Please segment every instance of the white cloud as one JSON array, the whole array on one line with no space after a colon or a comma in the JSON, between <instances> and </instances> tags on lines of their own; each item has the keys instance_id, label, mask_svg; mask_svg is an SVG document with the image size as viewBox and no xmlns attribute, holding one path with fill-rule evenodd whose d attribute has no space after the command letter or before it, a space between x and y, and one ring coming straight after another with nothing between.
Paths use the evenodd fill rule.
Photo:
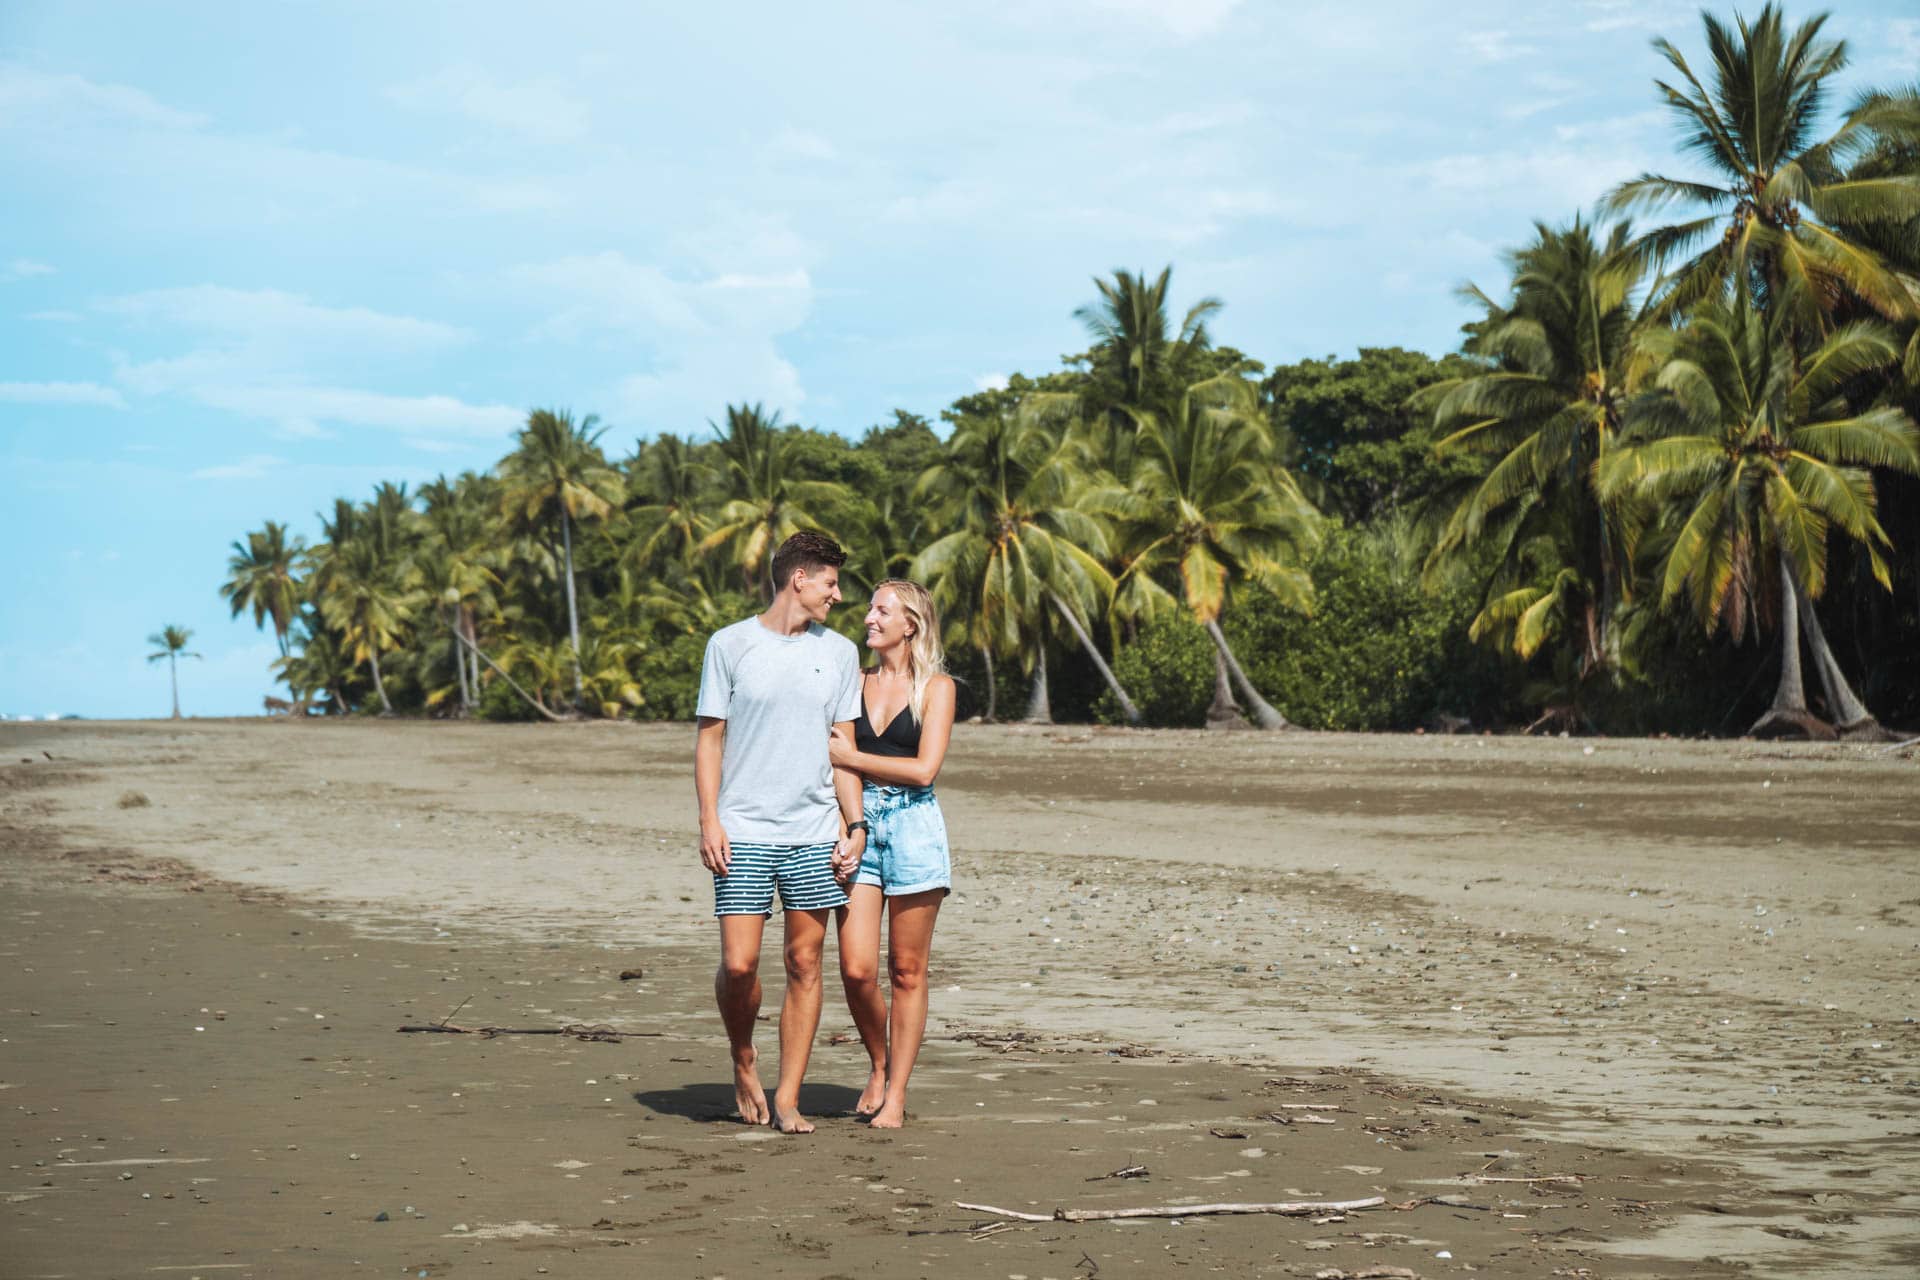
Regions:
<instances>
[{"instance_id":1,"label":"white cloud","mask_svg":"<svg viewBox=\"0 0 1920 1280\"><path fill-rule=\"evenodd\" d=\"M1196 110L1175 112L1161 118L1151 129L1154 134L1165 137L1177 137L1212 132L1248 122L1258 114L1251 103L1240 102Z\"/></svg>"},{"instance_id":2,"label":"white cloud","mask_svg":"<svg viewBox=\"0 0 1920 1280\"><path fill-rule=\"evenodd\" d=\"M975 375L973 380L976 391L988 391L1005 390L1009 384L1009 376L1003 373L992 372Z\"/></svg>"},{"instance_id":3,"label":"white cloud","mask_svg":"<svg viewBox=\"0 0 1920 1280\"><path fill-rule=\"evenodd\" d=\"M23 258L17 258L0 267L0 281L16 281L33 277L54 274L55 268L47 264Z\"/></svg>"},{"instance_id":4,"label":"white cloud","mask_svg":"<svg viewBox=\"0 0 1920 1280\"><path fill-rule=\"evenodd\" d=\"M890 222L913 223L966 221L978 217L996 201L996 194L992 188L976 180L964 179L949 179L938 182L922 192L897 196L882 208L882 218Z\"/></svg>"},{"instance_id":5,"label":"white cloud","mask_svg":"<svg viewBox=\"0 0 1920 1280\"><path fill-rule=\"evenodd\" d=\"M211 406L244 415L275 420L293 435L310 434L321 422L413 432L490 438L500 436L520 426L525 413L506 405L474 405L446 395L403 396L339 387L284 385L243 387L207 387L196 390L196 398Z\"/></svg>"},{"instance_id":6,"label":"white cloud","mask_svg":"<svg viewBox=\"0 0 1920 1280\"><path fill-rule=\"evenodd\" d=\"M772 147L777 151L804 159L828 161L838 158L838 151L828 140L816 133L785 125L777 132L772 141Z\"/></svg>"},{"instance_id":7,"label":"white cloud","mask_svg":"<svg viewBox=\"0 0 1920 1280\"><path fill-rule=\"evenodd\" d=\"M118 391L110 387L88 382L0 382L0 402L28 404L90 406L126 409L126 402Z\"/></svg>"},{"instance_id":8,"label":"white cloud","mask_svg":"<svg viewBox=\"0 0 1920 1280\"><path fill-rule=\"evenodd\" d=\"M1072 6L1115 16L1143 24L1162 27L1177 38L1188 39L1212 34L1220 28L1239 5L1241 0L1071 0Z\"/></svg>"},{"instance_id":9,"label":"white cloud","mask_svg":"<svg viewBox=\"0 0 1920 1280\"><path fill-rule=\"evenodd\" d=\"M261 479L270 471L285 464L286 460L277 456L265 454L254 454L231 463L200 468L191 473L193 478L222 480L237 479Z\"/></svg>"},{"instance_id":10,"label":"white cloud","mask_svg":"<svg viewBox=\"0 0 1920 1280\"><path fill-rule=\"evenodd\" d=\"M0 64L0 131L12 121L29 119L37 125L59 127L83 123L166 130L193 129L207 122L205 116L168 107L143 91L129 86L97 83L72 73L56 74L43 72L12 63Z\"/></svg>"},{"instance_id":11,"label":"white cloud","mask_svg":"<svg viewBox=\"0 0 1920 1280\"><path fill-rule=\"evenodd\" d=\"M1504 30L1488 30L1465 33L1460 39L1472 58L1484 63L1498 63L1537 53L1534 47L1518 42L1511 33Z\"/></svg>"},{"instance_id":12,"label":"white cloud","mask_svg":"<svg viewBox=\"0 0 1920 1280\"><path fill-rule=\"evenodd\" d=\"M79 313L67 310L52 309L28 313L23 317L28 320L47 323L71 324L79 322L82 318Z\"/></svg>"},{"instance_id":13,"label":"white cloud","mask_svg":"<svg viewBox=\"0 0 1920 1280\"><path fill-rule=\"evenodd\" d=\"M438 322L378 312L364 307L329 307L313 303L304 296L270 289L244 290L207 284L188 287L145 291L110 299L98 305L103 312L194 330L209 336L242 339L252 343L296 343L309 351L313 345L421 349L451 345L467 339L466 331Z\"/></svg>"},{"instance_id":14,"label":"white cloud","mask_svg":"<svg viewBox=\"0 0 1920 1280\"><path fill-rule=\"evenodd\" d=\"M451 67L423 80L390 88L386 95L401 106L462 116L480 123L506 128L538 142L555 143L577 141L588 133L591 112L588 103L554 81L541 79L504 84L475 67Z\"/></svg>"}]
</instances>

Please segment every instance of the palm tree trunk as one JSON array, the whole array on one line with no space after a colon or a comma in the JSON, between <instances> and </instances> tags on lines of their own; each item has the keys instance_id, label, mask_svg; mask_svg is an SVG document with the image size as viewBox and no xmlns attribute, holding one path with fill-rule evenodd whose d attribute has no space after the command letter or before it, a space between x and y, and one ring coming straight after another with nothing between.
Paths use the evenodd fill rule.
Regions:
<instances>
[{"instance_id":1,"label":"palm tree trunk","mask_svg":"<svg viewBox=\"0 0 1920 1280\"><path fill-rule=\"evenodd\" d=\"M1846 733L1871 732L1878 727L1877 722L1856 694L1839 667L1828 643L1811 602L1806 600L1799 612L1799 623L1813 657L1815 670L1819 677L1837 728Z\"/></svg>"},{"instance_id":2,"label":"palm tree trunk","mask_svg":"<svg viewBox=\"0 0 1920 1280\"><path fill-rule=\"evenodd\" d=\"M580 644L570 532L570 520L563 500L560 507L565 561L566 591L571 642L574 661L574 692L576 704L583 700L583 680L580 662Z\"/></svg>"},{"instance_id":3,"label":"palm tree trunk","mask_svg":"<svg viewBox=\"0 0 1920 1280\"><path fill-rule=\"evenodd\" d=\"M1766 732L1797 731L1811 737L1833 737L1831 729L1811 713L1807 706L1801 660L1799 616L1802 602L1797 582L1783 555L1778 566L1780 580L1780 670L1770 708L1747 731L1752 737Z\"/></svg>"},{"instance_id":4,"label":"palm tree trunk","mask_svg":"<svg viewBox=\"0 0 1920 1280\"><path fill-rule=\"evenodd\" d=\"M529 694L509 673L470 641L465 642L472 646L470 651L506 680L510 687L537 712L550 721L564 722L564 717L557 715L538 699Z\"/></svg>"},{"instance_id":5,"label":"palm tree trunk","mask_svg":"<svg viewBox=\"0 0 1920 1280\"><path fill-rule=\"evenodd\" d=\"M1214 658L1216 676L1214 697L1207 714L1207 727L1212 728L1243 728L1249 725L1234 698L1224 658L1216 647Z\"/></svg>"},{"instance_id":6,"label":"palm tree trunk","mask_svg":"<svg viewBox=\"0 0 1920 1280\"><path fill-rule=\"evenodd\" d=\"M1059 613L1069 626L1117 699L1129 724L1138 724L1141 718L1140 713L1074 612L1057 593L1050 593L1051 599Z\"/></svg>"},{"instance_id":7,"label":"palm tree trunk","mask_svg":"<svg viewBox=\"0 0 1920 1280\"><path fill-rule=\"evenodd\" d=\"M992 652L983 646L979 651L984 662L987 691L987 702L983 717L985 722L990 723L996 721L997 705L997 684Z\"/></svg>"},{"instance_id":8,"label":"palm tree trunk","mask_svg":"<svg viewBox=\"0 0 1920 1280\"><path fill-rule=\"evenodd\" d=\"M453 654L459 686L461 711L464 716L471 708L467 675L467 656L460 643L457 608L454 617L445 620L453 637Z\"/></svg>"},{"instance_id":9,"label":"palm tree trunk","mask_svg":"<svg viewBox=\"0 0 1920 1280\"><path fill-rule=\"evenodd\" d=\"M1053 723L1050 705L1044 636L1037 647L1034 675L1025 721L1032 723Z\"/></svg>"},{"instance_id":10,"label":"palm tree trunk","mask_svg":"<svg viewBox=\"0 0 1920 1280\"><path fill-rule=\"evenodd\" d=\"M177 720L182 719L179 703L177 681L177 659L175 654L168 652L172 693L172 719Z\"/></svg>"},{"instance_id":11,"label":"palm tree trunk","mask_svg":"<svg viewBox=\"0 0 1920 1280\"><path fill-rule=\"evenodd\" d=\"M1205 626L1241 694L1252 708L1255 722L1262 729L1284 729L1294 727L1254 689L1231 650L1216 617L1207 621Z\"/></svg>"},{"instance_id":12,"label":"palm tree trunk","mask_svg":"<svg viewBox=\"0 0 1920 1280\"><path fill-rule=\"evenodd\" d=\"M465 629L464 638L468 648L465 658L469 665L469 682L476 708L479 702L481 685L479 659L476 655L478 650L476 630L471 606L461 605L461 619Z\"/></svg>"},{"instance_id":13,"label":"palm tree trunk","mask_svg":"<svg viewBox=\"0 0 1920 1280\"><path fill-rule=\"evenodd\" d=\"M372 676L382 708L382 715L392 715L393 709L385 691L378 659L377 643L369 643L369 658Z\"/></svg>"}]
</instances>

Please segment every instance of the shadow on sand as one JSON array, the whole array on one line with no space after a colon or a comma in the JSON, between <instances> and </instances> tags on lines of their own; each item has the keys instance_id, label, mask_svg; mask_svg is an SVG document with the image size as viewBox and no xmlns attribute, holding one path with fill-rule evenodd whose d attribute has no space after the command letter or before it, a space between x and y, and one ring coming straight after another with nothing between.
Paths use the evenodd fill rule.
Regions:
<instances>
[{"instance_id":1,"label":"shadow on sand","mask_svg":"<svg viewBox=\"0 0 1920 1280\"><path fill-rule=\"evenodd\" d=\"M636 1102L657 1114L687 1119L702 1123L740 1123L735 1107L732 1083L700 1083L669 1089L635 1091L632 1096ZM802 1085L799 1110L814 1120L851 1118L860 1091L846 1086L827 1084Z\"/></svg>"}]
</instances>

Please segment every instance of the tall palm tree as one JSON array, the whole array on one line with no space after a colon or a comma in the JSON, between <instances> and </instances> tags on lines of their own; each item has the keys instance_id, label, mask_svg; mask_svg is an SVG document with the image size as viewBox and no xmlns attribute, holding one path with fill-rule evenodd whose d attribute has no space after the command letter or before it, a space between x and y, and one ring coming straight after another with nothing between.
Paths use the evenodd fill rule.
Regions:
<instances>
[{"instance_id":1,"label":"tall palm tree","mask_svg":"<svg viewBox=\"0 0 1920 1280\"><path fill-rule=\"evenodd\" d=\"M166 660L169 664L172 690L172 719L181 719L177 678L177 659L181 657L202 658L201 653L186 651L186 646L190 641L193 631L176 625L168 625L158 632L150 634L147 638L148 643L156 647L156 651L147 656L150 663Z\"/></svg>"},{"instance_id":2,"label":"tall palm tree","mask_svg":"<svg viewBox=\"0 0 1920 1280\"><path fill-rule=\"evenodd\" d=\"M590 415L576 424L568 410L535 409L530 413L515 450L501 461L499 470L505 485L502 500L507 511L531 526L557 515L563 549L565 593L570 640L575 657L574 690L577 698L584 692L579 664L580 642L571 528L577 520L606 518L622 500L623 487L620 475L609 466L598 445L598 416Z\"/></svg>"},{"instance_id":3,"label":"tall palm tree","mask_svg":"<svg viewBox=\"0 0 1920 1280\"><path fill-rule=\"evenodd\" d=\"M1093 339L1092 365L1095 376L1088 416L1106 466L1123 479L1130 473L1134 436L1151 405L1163 401L1197 378L1192 358L1208 349L1211 340L1205 323L1224 306L1220 300L1207 296L1187 309L1177 327L1172 324L1168 300L1172 267L1167 265L1151 282L1141 273L1114 270L1112 281L1094 278L1101 300L1080 307L1074 313Z\"/></svg>"},{"instance_id":4,"label":"tall palm tree","mask_svg":"<svg viewBox=\"0 0 1920 1280\"><path fill-rule=\"evenodd\" d=\"M637 533L627 544L623 560L626 566L651 578L669 565L683 569L692 569L699 546L710 530L707 496L714 477L688 440L668 432L642 444L628 466L629 502L627 514Z\"/></svg>"},{"instance_id":5,"label":"tall palm tree","mask_svg":"<svg viewBox=\"0 0 1920 1280\"><path fill-rule=\"evenodd\" d=\"M1808 713L1800 671L1800 638L1804 634L1839 728L1858 733L1878 728L1836 662L1812 605L1825 586L1829 532L1836 531L1863 549L1879 582L1887 586L1889 539L1878 521L1870 466L1920 472L1920 434L1902 410L1888 405L1855 414L1839 393L1851 378L1896 361L1899 351L1886 327L1866 320L1847 324L1807 353L1793 349L1787 308L1765 313L1744 289L1729 300L1711 299L1695 308L1685 329L1655 329L1643 340L1659 366L1657 390L1634 402L1633 440L1603 459L1598 482L1605 497L1643 496L1669 515L1659 573L1663 601L1683 599L1707 629L1726 627L1736 641L1777 617L1782 663L1772 707L1752 731L1805 723Z\"/></svg>"},{"instance_id":6,"label":"tall palm tree","mask_svg":"<svg viewBox=\"0 0 1920 1280\"><path fill-rule=\"evenodd\" d=\"M1052 720L1045 658L1051 618L1064 623L1099 670L1130 722L1138 722L1138 710L1096 647L1085 620L1102 613L1113 592L1113 579L1101 562L1110 548L1105 523L1082 506L1091 458L1078 434L1058 432L1039 414L1016 411L966 417L957 422L944 459L921 475L915 496L932 504L933 525L954 530L921 550L910 566L913 576L931 583L943 611L971 620L971 631L990 663L995 654L1018 655L1033 672L1028 719Z\"/></svg>"},{"instance_id":7,"label":"tall palm tree","mask_svg":"<svg viewBox=\"0 0 1920 1280\"><path fill-rule=\"evenodd\" d=\"M768 414L759 404L726 407L726 428L711 423L726 462L731 499L713 517L711 529L697 546L704 553L726 546L750 593L771 596L768 576L770 556L783 540L802 529L823 527L816 513L850 498L844 486L832 482L804 480L795 475L791 445L782 432L778 413Z\"/></svg>"},{"instance_id":8,"label":"tall palm tree","mask_svg":"<svg viewBox=\"0 0 1920 1280\"><path fill-rule=\"evenodd\" d=\"M1594 469L1616 442L1635 377L1633 336L1643 317L1637 294L1644 273L1625 224L1616 224L1602 241L1577 217L1564 229L1537 224L1534 241L1508 256L1513 270L1511 301L1501 304L1471 286L1466 293L1486 310L1467 343L1468 352L1495 362L1490 372L1435 384L1416 395L1415 404L1432 408L1438 426L1453 430L1435 446L1439 454L1477 455L1487 460L1484 475L1466 492L1442 527L1428 558L1428 578L1475 555L1489 537L1498 549L1483 609L1472 625L1473 637L1508 631L1514 652L1528 658L1570 623L1576 628L1581 677L1618 665L1617 616L1629 583L1632 508L1604 506L1593 492Z\"/></svg>"},{"instance_id":9,"label":"tall palm tree","mask_svg":"<svg viewBox=\"0 0 1920 1280\"><path fill-rule=\"evenodd\" d=\"M340 632L354 662L366 661L384 714L394 711L381 673L380 653L398 648L409 629L413 611L419 602L418 571L411 563L383 554L375 538L368 536L328 548L319 576L323 586L319 597L324 621Z\"/></svg>"},{"instance_id":10,"label":"tall palm tree","mask_svg":"<svg viewBox=\"0 0 1920 1280\"><path fill-rule=\"evenodd\" d=\"M1842 297L1852 296L1890 320L1913 314L1920 298L1875 249L1845 233L1844 224L1903 222L1920 210L1920 178L1911 173L1857 176L1845 172L1849 161L1871 149L1884 130L1910 127L1910 108L1885 95L1870 95L1858 102L1837 130L1823 138L1817 136L1833 80L1847 64L1846 44L1819 38L1828 15L1817 14L1789 32L1781 8L1769 2L1752 22L1737 16L1731 28L1709 14L1702 15L1712 66L1710 91L1676 48L1662 38L1652 42L1683 83L1655 82L1682 129L1684 147L1710 174L1700 181L1646 173L1615 188L1603 203L1611 211L1691 205L1694 217L1646 233L1637 246L1651 261L1681 261L1659 290L1656 306L1660 318L1674 317L1735 279L1766 297L1789 297L1798 311L1797 328L1829 329L1826 315Z\"/></svg>"},{"instance_id":11,"label":"tall palm tree","mask_svg":"<svg viewBox=\"0 0 1920 1280\"><path fill-rule=\"evenodd\" d=\"M441 477L421 487L423 543L417 561L423 588L452 639L450 654L456 670L461 712L469 713L479 699L479 659L472 651L479 645L474 621L478 611L497 611L498 603L494 593L501 581L496 570L501 557L494 543L482 480L470 473L452 483Z\"/></svg>"},{"instance_id":12,"label":"tall palm tree","mask_svg":"<svg viewBox=\"0 0 1920 1280\"><path fill-rule=\"evenodd\" d=\"M288 541L286 525L268 520L262 530L247 533L245 542L232 542L228 579L220 588L220 595L230 603L232 616L237 618L243 609L250 609L257 629L271 618L281 658L288 655L288 634L300 605L300 585L295 567L305 547L299 538Z\"/></svg>"},{"instance_id":13,"label":"tall palm tree","mask_svg":"<svg viewBox=\"0 0 1920 1280\"><path fill-rule=\"evenodd\" d=\"M1261 696L1248 679L1218 622L1238 581L1266 589L1288 607L1310 611L1314 587L1304 564L1322 537L1323 521L1276 458L1272 429L1259 410L1256 391L1245 379L1227 374L1192 385L1171 405L1143 420L1132 485L1106 490L1099 505L1119 519L1125 531L1120 589L1137 612L1151 612L1177 597L1207 632L1216 649L1216 697L1208 719L1218 723L1239 718L1229 680L1238 685L1261 728L1286 728L1289 722Z\"/></svg>"}]
</instances>

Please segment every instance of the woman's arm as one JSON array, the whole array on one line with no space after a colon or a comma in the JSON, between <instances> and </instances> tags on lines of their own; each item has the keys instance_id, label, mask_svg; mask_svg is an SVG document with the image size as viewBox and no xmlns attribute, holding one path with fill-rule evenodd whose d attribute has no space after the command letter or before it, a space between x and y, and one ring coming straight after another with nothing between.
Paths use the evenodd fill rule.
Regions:
<instances>
[{"instance_id":1,"label":"woman's arm","mask_svg":"<svg viewBox=\"0 0 1920 1280\"><path fill-rule=\"evenodd\" d=\"M870 781L889 785L922 787L931 786L940 771L949 745L956 704L955 686L951 678L943 675L934 678L928 685L922 716L919 753L913 758L885 756L854 750L850 736L835 735L830 744L831 757L834 764L856 770Z\"/></svg>"}]
</instances>

